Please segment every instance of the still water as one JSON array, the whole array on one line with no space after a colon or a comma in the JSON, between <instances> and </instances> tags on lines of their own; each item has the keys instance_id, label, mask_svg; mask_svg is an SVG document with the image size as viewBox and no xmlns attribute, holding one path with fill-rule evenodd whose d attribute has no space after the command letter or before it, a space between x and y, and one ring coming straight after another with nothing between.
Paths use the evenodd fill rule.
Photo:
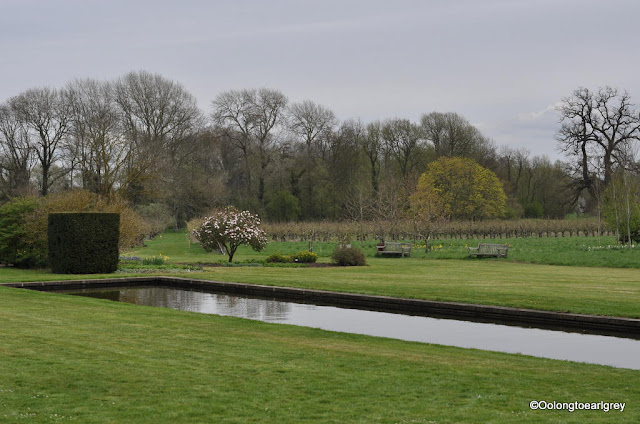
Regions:
<instances>
[{"instance_id":1,"label":"still water","mask_svg":"<svg viewBox=\"0 0 640 424\"><path fill-rule=\"evenodd\" d=\"M518 353L540 357L598 364L640 370L640 340L492 324L417 316L289 302L278 300L164 287L126 287L128 288L88 289L67 293L136 304L203 313L237 317L275 323L279 323L318 328L326 330L453 346L511 353Z\"/></svg>"}]
</instances>

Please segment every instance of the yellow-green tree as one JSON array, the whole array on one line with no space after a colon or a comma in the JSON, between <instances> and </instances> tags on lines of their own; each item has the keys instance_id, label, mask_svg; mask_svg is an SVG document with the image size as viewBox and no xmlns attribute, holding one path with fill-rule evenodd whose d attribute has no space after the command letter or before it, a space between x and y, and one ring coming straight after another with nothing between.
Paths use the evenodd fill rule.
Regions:
<instances>
[{"instance_id":1,"label":"yellow-green tree","mask_svg":"<svg viewBox=\"0 0 640 424\"><path fill-rule=\"evenodd\" d=\"M442 157L427 166L427 170L419 179L416 190L410 199L412 212L417 215L427 220L443 217L454 219L481 219L500 218L504 217L506 210L506 196L501 182L494 172L481 166L471 159L456 157Z\"/></svg>"}]
</instances>

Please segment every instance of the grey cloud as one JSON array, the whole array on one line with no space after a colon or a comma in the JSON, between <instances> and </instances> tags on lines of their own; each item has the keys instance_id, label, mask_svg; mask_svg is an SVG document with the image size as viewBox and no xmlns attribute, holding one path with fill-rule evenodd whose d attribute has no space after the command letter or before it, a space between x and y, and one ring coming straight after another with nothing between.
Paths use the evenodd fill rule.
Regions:
<instances>
[{"instance_id":1,"label":"grey cloud","mask_svg":"<svg viewBox=\"0 0 640 424\"><path fill-rule=\"evenodd\" d=\"M455 111L480 124L483 132L500 144L531 147L532 152L556 155L554 137L558 122L546 108L582 85L592 88L608 84L624 88L639 102L640 82L637 78L640 28L635 21L640 12L640 2L622 0L510 1L322 1L277 0L269 1L186 1L74 0L4 0L0 5L0 38L2 74L0 81L0 102L32 86L61 85L75 77L114 78L130 70L146 69L180 81L196 96L204 110L217 93L226 89L265 86L280 89L293 100L312 99L333 109L341 119L360 117L365 120L404 117L416 120L421 114L433 111Z\"/></svg>"}]
</instances>

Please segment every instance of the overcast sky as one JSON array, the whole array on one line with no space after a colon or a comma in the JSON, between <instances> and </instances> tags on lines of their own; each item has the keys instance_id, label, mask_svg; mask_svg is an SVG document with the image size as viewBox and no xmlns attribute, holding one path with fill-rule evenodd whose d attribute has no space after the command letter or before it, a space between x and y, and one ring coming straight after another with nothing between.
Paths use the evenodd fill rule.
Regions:
<instances>
[{"instance_id":1,"label":"overcast sky","mask_svg":"<svg viewBox=\"0 0 640 424\"><path fill-rule=\"evenodd\" d=\"M499 145L528 148L533 154L545 154L558 159L554 138L558 123L552 106L581 86L593 89L606 85L626 89L637 103L640 98L640 1L634 0L394 0L314 0L179 0L0 0L0 102L31 87L63 85L74 78L114 79L131 70L147 70L180 82L197 98L202 109L209 114L211 99L224 90L261 87L279 89L293 101L310 99L331 108L340 119L360 118L364 121L401 117L417 121L421 114L435 111L460 113Z\"/></svg>"}]
</instances>

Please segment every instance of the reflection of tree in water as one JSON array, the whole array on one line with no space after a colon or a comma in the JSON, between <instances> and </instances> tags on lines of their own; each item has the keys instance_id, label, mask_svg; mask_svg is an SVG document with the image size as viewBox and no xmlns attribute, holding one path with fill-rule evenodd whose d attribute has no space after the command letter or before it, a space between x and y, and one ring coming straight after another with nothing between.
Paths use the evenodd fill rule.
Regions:
<instances>
[{"instance_id":1,"label":"reflection of tree in water","mask_svg":"<svg viewBox=\"0 0 640 424\"><path fill-rule=\"evenodd\" d=\"M128 289L120 291L120 301L151 306L164 307L186 311L215 313L225 315L255 319L262 319L269 318L274 319L285 318L293 306L285 302L242 297L231 295L208 293L164 287L145 287Z\"/></svg>"},{"instance_id":2,"label":"reflection of tree in water","mask_svg":"<svg viewBox=\"0 0 640 424\"><path fill-rule=\"evenodd\" d=\"M202 293L193 292L189 291L164 287L146 287L144 288L135 288L124 291L121 296L121 301L143 305L168 308L196 312L202 309L201 306L203 300Z\"/></svg>"},{"instance_id":3,"label":"reflection of tree in water","mask_svg":"<svg viewBox=\"0 0 640 424\"><path fill-rule=\"evenodd\" d=\"M218 313L222 315L229 315L254 319L259 319L272 318L270 319L284 318L291 310L292 305L290 303L270 300L240 297L231 295L218 294L216 297L216 302Z\"/></svg>"},{"instance_id":4,"label":"reflection of tree in water","mask_svg":"<svg viewBox=\"0 0 640 424\"><path fill-rule=\"evenodd\" d=\"M84 290L78 293L81 296L94 298L110 300L115 301L121 301L120 297L121 291L119 290L102 290L98 291Z\"/></svg>"}]
</instances>

